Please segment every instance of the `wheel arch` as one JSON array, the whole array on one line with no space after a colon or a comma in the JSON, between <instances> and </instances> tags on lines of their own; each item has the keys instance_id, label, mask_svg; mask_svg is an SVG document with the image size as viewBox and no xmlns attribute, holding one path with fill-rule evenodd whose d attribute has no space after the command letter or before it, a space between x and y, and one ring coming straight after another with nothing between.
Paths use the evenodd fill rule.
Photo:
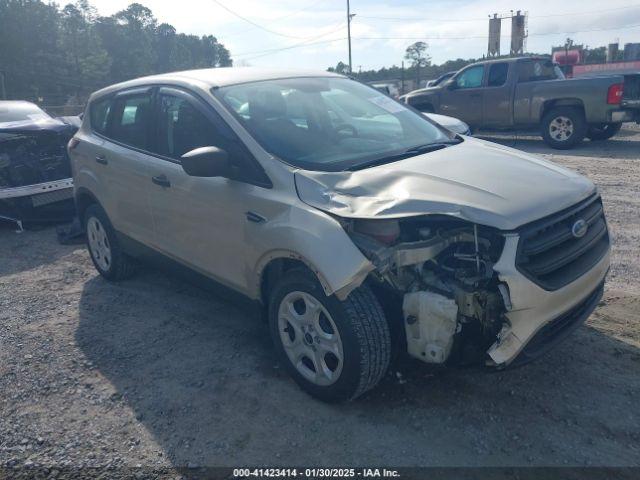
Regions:
<instances>
[{"instance_id":1,"label":"wheel arch","mask_svg":"<svg viewBox=\"0 0 640 480\"><path fill-rule=\"evenodd\" d=\"M557 98L559 99L554 99L546 100L543 104L539 116L539 121L542 121L545 115L553 109L557 107L572 107L580 109L584 116L586 113L585 106L583 101L578 98Z\"/></svg>"},{"instance_id":2,"label":"wheel arch","mask_svg":"<svg viewBox=\"0 0 640 480\"><path fill-rule=\"evenodd\" d=\"M80 187L76 189L75 196L75 200L76 210L79 218L81 222L87 209L90 205L95 204L102 206L93 193L88 189L84 187Z\"/></svg>"},{"instance_id":3,"label":"wheel arch","mask_svg":"<svg viewBox=\"0 0 640 480\"><path fill-rule=\"evenodd\" d=\"M373 267L356 272L345 284L336 288L313 262L301 254L287 250L274 250L264 255L260 260L256 268L257 275L253 288L254 296L264 304L268 303L268 296L270 289L285 273L294 269L306 270L316 278L327 296L336 295L339 299L343 300L356 288L362 284Z\"/></svg>"}]
</instances>

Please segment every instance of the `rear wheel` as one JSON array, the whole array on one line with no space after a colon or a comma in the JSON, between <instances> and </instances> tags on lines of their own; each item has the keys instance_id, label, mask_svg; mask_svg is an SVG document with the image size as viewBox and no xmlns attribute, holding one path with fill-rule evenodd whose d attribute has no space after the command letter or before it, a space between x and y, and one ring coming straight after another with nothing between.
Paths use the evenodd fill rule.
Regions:
<instances>
[{"instance_id":1,"label":"rear wheel","mask_svg":"<svg viewBox=\"0 0 640 480\"><path fill-rule=\"evenodd\" d=\"M594 141L598 141L607 140L611 138L617 134L621 129L623 123L604 123L602 124L590 125L587 132L587 136L590 140Z\"/></svg>"},{"instance_id":2,"label":"rear wheel","mask_svg":"<svg viewBox=\"0 0 640 480\"><path fill-rule=\"evenodd\" d=\"M119 244L114 230L104 210L98 204L93 204L86 209L84 226L87 238L87 244L90 255L95 267L102 276L109 280L115 281L125 279L131 277L135 272L135 265L134 260L124 253Z\"/></svg>"},{"instance_id":3,"label":"rear wheel","mask_svg":"<svg viewBox=\"0 0 640 480\"><path fill-rule=\"evenodd\" d=\"M295 381L308 393L323 401L336 402L354 399L376 385L387 371L390 359L390 337L388 325L378 301L368 287L362 286L352 292L345 301L338 300L335 296L327 297L319 283L310 273L303 271L292 271L277 282L270 294L269 305L269 323L271 333L279 358Z\"/></svg>"},{"instance_id":4,"label":"rear wheel","mask_svg":"<svg viewBox=\"0 0 640 480\"><path fill-rule=\"evenodd\" d=\"M547 112L542 119L541 130L542 136L545 142L554 149L570 149L582 141L586 135L587 125L582 110L574 107L556 107Z\"/></svg>"}]
</instances>

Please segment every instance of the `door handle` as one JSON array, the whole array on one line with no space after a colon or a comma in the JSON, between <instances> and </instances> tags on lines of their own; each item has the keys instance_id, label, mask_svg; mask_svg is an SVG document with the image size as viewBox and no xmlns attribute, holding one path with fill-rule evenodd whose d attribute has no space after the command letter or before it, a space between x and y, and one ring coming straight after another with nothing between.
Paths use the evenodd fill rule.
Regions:
<instances>
[{"instance_id":1,"label":"door handle","mask_svg":"<svg viewBox=\"0 0 640 480\"><path fill-rule=\"evenodd\" d=\"M266 218L256 213L249 211L246 212L246 217L248 221L255 223L264 223L268 220Z\"/></svg>"},{"instance_id":2,"label":"door handle","mask_svg":"<svg viewBox=\"0 0 640 480\"><path fill-rule=\"evenodd\" d=\"M473 98L477 98L481 97L481 94L479 93L473 93L475 94L471 94L470 97Z\"/></svg>"},{"instance_id":3,"label":"door handle","mask_svg":"<svg viewBox=\"0 0 640 480\"><path fill-rule=\"evenodd\" d=\"M171 184L168 178L163 174L152 177L152 182L157 185L167 188L171 186Z\"/></svg>"},{"instance_id":4,"label":"door handle","mask_svg":"<svg viewBox=\"0 0 640 480\"><path fill-rule=\"evenodd\" d=\"M108 160L107 159L104 155L100 154L98 154L97 156L96 154L95 161L98 163L103 165L107 165L108 164Z\"/></svg>"}]
</instances>

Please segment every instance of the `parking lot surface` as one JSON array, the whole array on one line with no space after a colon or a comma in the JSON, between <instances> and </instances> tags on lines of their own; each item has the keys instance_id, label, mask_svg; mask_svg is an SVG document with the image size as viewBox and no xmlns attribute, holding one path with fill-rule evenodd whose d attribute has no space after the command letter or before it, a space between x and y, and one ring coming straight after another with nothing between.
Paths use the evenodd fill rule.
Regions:
<instances>
[{"instance_id":1,"label":"parking lot surface","mask_svg":"<svg viewBox=\"0 0 640 480\"><path fill-rule=\"evenodd\" d=\"M640 129L636 125L609 142L588 142L569 152L552 151L537 137L495 136L487 138L537 154L589 176L601 188L613 241L612 267L604 299L591 319L558 348L537 362L513 371L491 372L480 369L442 369L408 361L395 367L376 390L347 405L324 405L304 394L277 364L266 327L256 315L168 274L145 267L133 280L112 285L99 277L82 245L59 246L53 228L16 234L11 226L0 227L0 464L10 468L37 465L78 468L84 466L147 467L299 465L320 466L523 466L640 466Z\"/></svg>"}]
</instances>

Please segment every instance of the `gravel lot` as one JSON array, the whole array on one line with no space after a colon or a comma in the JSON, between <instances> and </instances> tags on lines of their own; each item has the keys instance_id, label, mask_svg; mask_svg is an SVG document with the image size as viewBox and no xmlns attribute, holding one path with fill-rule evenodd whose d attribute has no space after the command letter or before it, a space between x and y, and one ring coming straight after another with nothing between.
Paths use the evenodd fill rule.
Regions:
<instances>
[{"instance_id":1,"label":"gravel lot","mask_svg":"<svg viewBox=\"0 0 640 480\"><path fill-rule=\"evenodd\" d=\"M111 285L97 275L83 246L59 246L52 228L16 234L11 226L0 227L0 467L18 468L39 464L55 469L89 466L181 468L187 466L333 465L438 466L640 466L640 172L640 128L633 127L607 143L586 143L567 154L549 150L537 137L493 137L502 143L536 153L586 174L599 185L604 198L614 244L612 268L604 300L592 318L563 345L538 362L516 370L493 374L479 369L445 370L410 362L391 372L378 389L351 404L333 406L322 404L303 394L277 365L265 325L256 316L164 273L147 269L130 281Z\"/></svg>"}]
</instances>

